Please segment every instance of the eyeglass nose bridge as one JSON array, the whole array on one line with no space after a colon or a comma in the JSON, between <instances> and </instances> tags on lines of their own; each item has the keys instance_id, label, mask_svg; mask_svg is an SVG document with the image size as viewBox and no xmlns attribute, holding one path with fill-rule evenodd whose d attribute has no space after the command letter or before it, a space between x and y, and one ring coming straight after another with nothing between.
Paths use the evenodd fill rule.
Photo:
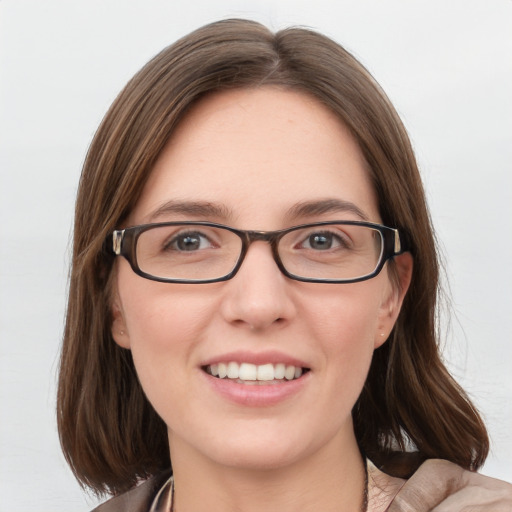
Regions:
<instances>
[{"instance_id":1,"label":"eyeglass nose bridge","mask_svg":"<svg viewBox=\"0 0 512 512\"><path fill-rule=\"evenodd\" d=\"M270 231L256 231L250 230L252 231L243 231L246 236L247 244L249 245L254 242L259 241L266 241L272 245L276 242L279 237L280 232Z\"/></svg>"},{"instance_id":2,"label":"eyeglass nose bridge","mask_svg":"<svg viewBox=\"0 0 512 512\"><path fill-rule=\"evenodd\" d=\"M286 275L288 275L280 258L278 250L278 244L279 240L283 235L283 233L278 231L261 231L249 230L238 233L243 234L242 239L243 240L242 249L239 259L233 274L234 275L240 268L252 243L258 241L267 242L271 248L273 258L280 271Z\"/></svg>"}]
</instances>

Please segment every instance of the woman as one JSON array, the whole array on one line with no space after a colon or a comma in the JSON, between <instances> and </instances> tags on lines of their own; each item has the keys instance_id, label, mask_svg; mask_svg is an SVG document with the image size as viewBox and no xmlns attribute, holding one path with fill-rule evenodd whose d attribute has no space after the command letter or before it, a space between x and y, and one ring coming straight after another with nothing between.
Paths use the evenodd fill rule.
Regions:
<instances>
[{"instance_id":1,"label":"woman","mask_svg":"<svg viewBox=\"0 0 512 512\"><path fill-rule=\"evenodd\" d=\"M294 28L273 34L255 22L228 20L201 28L155 56L128 84L108 112L93 141L84 166L76 206L73 260L58 396L58 420L63 450L78 480L95 491L118 496L97 510L177 511L218 510L391 510L462 510L467 504L486 510L509 510L512 502L510 486L475 474L489 451L486 430L476 410L440 362L434 326L438 277L436 250L422 186L409 140L396 112L367 71L339 45L314 32Z\"/></svg>"}]
</instances>

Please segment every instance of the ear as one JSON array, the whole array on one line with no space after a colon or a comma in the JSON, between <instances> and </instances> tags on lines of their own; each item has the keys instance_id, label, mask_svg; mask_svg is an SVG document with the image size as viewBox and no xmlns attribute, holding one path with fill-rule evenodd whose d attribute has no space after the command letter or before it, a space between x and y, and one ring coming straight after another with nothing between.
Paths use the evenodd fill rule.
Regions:
<instances>
[{"instance_id":1,"label":"ear","mask_svg":"<svg viewBox=\"0 0 512 512\"><path fill-rule=\"evenodd\" d=\"M389 336L399 315L404 298L411 282L413 266L413 259L411 254L407 252L394 257L395 270L394 268L394 275L390 275L389 282L389 287L380 306L379 315L374 341L374 348L377 348L385 342Z\"/></svg>"},{"instance_id":2,"label":"ear","mask_svg":"<svg viewBox=\"0 0 512 512\"><path fill-rule=\"evenodd\" d=\"M112 316L111 333L114 340L119 346L126 349L130 349L130 340L128 331L125 320L124 314L121 303L118 297L115 297L112 304L111 308Z\"/></svg>"}]
</instances>

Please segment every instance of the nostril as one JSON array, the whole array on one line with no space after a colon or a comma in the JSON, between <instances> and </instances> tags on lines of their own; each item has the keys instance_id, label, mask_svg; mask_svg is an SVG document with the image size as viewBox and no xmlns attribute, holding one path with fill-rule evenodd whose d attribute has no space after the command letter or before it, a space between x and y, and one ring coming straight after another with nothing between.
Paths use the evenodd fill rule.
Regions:
<instances>
[{"instance_id":1,"label":"nostril","mask_svg":"<svg viewBox=\"0 0 512 512\"><path fill-rule=\"evenodd\" d=\"M261 325L259 323L253 322L255 323L248 322L244 320L237 320L236 323L244 324L248 324L250 330L254 330L255 331L261 329ZM271 325L281 325L285 323L286 319L279 317L274 320L268 323L269 324L265 323L264 327L267 327Z\"/></svg>"}]
</instances>

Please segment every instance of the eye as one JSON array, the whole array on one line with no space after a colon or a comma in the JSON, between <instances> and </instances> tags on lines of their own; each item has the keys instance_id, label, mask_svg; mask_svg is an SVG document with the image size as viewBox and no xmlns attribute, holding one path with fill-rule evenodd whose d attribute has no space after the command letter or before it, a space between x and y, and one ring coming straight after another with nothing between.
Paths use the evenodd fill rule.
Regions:
<instances>
[{"instance_id":1,"label":"eye","mask_svg":"<svg viewBox=\"0 0 512 512\"><path fill-rule=\"evenodd\" d=\"M311 249L319 251L327 250L340 247L344 247L347 245L339 235L326 231L321 232L316 232L309 234L305 240L301 244L302 248Z\"/></svg>"},{"instance_id":2,"label":"eye","mask_svg":"<svg viewBox=\"0 0 512 512\"><path fill-rule=\"evenodd\" d=\"M209 248L212 247L212 244L207 236L199 232L188 232L184 233L181 233L175 236L165 245L165 249L170 250L191 252Z\"/></svg>"}]
</instances>

